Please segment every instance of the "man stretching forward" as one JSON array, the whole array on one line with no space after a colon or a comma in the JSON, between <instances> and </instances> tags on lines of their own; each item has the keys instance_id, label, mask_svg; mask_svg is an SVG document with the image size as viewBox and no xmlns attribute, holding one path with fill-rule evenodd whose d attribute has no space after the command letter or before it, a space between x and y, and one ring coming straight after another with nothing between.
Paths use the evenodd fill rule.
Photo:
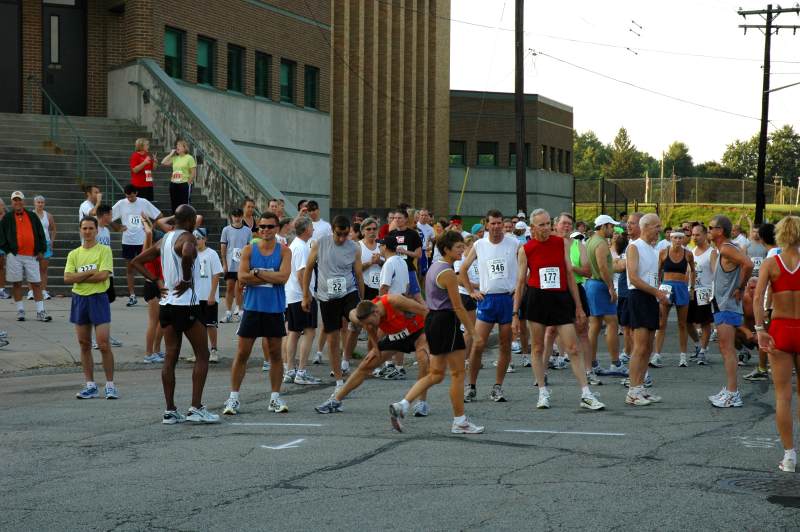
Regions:
<instances>
[{"instance_id":1,"label":"man stretching forward","mask_svg":"<svg viewBox=\"0 0 800 532\"><path fill-rule=\"evenodd\" d=\"M208 411L202 403L202 395L208 371L209 358L208 337L197 295L194 288L198 281L199 269L194 267L197 254L197 242L192 233L197 222L196 209L184 203L177 208L174 215L175 229L167 233L156 246L152 246L133 259L133 267L144 277L154 283L158 280L144 267L145 263L161 256L163 279L166 294L160 302L159 319L162 328L166 350L165 362L162 371L162 381L166 403L162 424L174 424L188 421L198 423L218 423L219 416ZM174 402L175 380L175 369L180 351L183 334L190 341L196 361L192 373L192 404L186 417L179 412Z\"/></svg>"}]
</instances>

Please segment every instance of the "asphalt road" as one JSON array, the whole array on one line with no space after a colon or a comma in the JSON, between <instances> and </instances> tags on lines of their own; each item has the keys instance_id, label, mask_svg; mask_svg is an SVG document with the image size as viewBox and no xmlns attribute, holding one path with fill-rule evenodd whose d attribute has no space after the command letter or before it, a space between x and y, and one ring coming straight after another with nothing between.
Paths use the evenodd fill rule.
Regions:
<instances>
[{"instance_id":1,"label":"asphalt road","mask_svg":"<svg viewBox=\"0 0 800 532\"><path fill-rule=\"evenodd\" d=\"M710 367L677 368L677 355L667 355L668 367L652 371L664 403L643 408L623 405L625 389L612 378L596 389L608 410L593 413L578 408L579 392L570 371L551 371L552 409L536 410L530 369L521 368L506 380L507 403L492 403L486 397L493 380L491 365L479 378L479 402L466 405L468 415L487 429L484 435L456 436L449 433L451 418L445 382L430 393L431 416L407 420L404 434L390 432L388 403L400 399L412 381L368 381L346 401L344 413L322 416L312 410L330 394L333 386L287 386L288 415L268 413L265 375L252 366L242 388L242 413L217 425L161 425L163 405L159 370L129 364L116 377L121 400L75 400L82 376L75 369L29 371L0 378L0 488L2 492L1 530L431 530L620 529L673 530L800 529L800 475L781 474L776 467L783 454L775 431L772 389L767 383L741 383L746 405L741 409L715 410L705 398L722 385L722 366L716 354ZM211 369L205 395L205 402L218 414L228 393L229 367L224 364ZM178 373L178 405L188 407L191 372L184 363ZM326 366L314 366L314 373L328 382Z\"/></svg>"}]
</instances>

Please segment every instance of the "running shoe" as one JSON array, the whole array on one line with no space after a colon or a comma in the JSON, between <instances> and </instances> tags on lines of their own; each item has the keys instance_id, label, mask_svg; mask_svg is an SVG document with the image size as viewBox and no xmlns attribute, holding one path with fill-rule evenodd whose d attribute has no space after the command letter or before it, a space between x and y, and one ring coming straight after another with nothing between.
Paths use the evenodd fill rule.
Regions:
<instances>
[{"instance_id":1,"label":"running shoe","mask_svg":"<svg viewBox=\"0 0 800 532\"><path fill-rule=\"evenodd\" d=\"M266 360L265 360L262 365L262 372L269 372L270 370L270 362Z\"/></svg>"},{"instance_id":2,"label":"running shoe","mask_svg":"<svg viewBox=\"0 0 800 532\"><path fill-rule=\"evenodd\" d=\"M708 364L707 358L706 357L706 353L700 352L697 357L696 362L698 366L703 366Z\"/></svg>"},{"instance_id":3,"label":"running shoe","mask_svg":"<svg viewBox=\"0 0 800 532\"><path fill-rule=\"evenodd\" d=\"M6 339L4 338L0 338L0 347L4 347L9 345L11 343Z\"/></svg>"},{"instance_id":4,"label":"running shoe","mask_svg":"<svg viewBox=\"0 0 800 532\"><path fill-rule=\"evenodd\" d=\"M196 361L196 356L194 352L192 352L185 357L186 362L191 363L195 363Z\"/></svg>"},{"instance_id":5,"label":"running shoe","mask_svg":"<svg viewBox=\"0 0 800 532\"><path fill-rule=\"evenodd\" d=\"M466 417L464 423L457 423L454 421L451 428L451 433L456 434L481 434L485 431L485 427L476 425L470 421Z\"/></svg>"},{"instance_id":6,"label":"running shoe","mask_svg":"<svg viewBox=\"0 0 800 532\"><path fill-rule=\"evenodd\" d=\"M477 401L477 395L476 388L470 385L466 385L464 395L464 402L466 403L473 402Z\"/></svg>"},{"instance_id":7,"label":"running shoe","mask_svg":"<svg viewBox=\"0 0 800 532\"><path fill-rule=\"evenodd\" d=\"M645 398L643 394L637 393L633 390L629 390L627 394L626 393L625 403L632 406L646 406L652 404L649 400Z\"/></svg>"},{"instance_id":8,"label":"running shoe","mask_svg":"<svg viewBox=\"0 0 800 532\"><path fill-rule=\"evenodd\" d=\"M238 415L240 407L240 402L236 399L230 397L225 401L223 411L223 415Z\"/></svg>"},{"instance_id":9,"label":"running shoe","mask_svg":"<svg viewBox=\"0 0 800 532\"><path fill-rule=\"evenodd\" d=\"M163 363L165 359L165 354L161 352L156 352L158 353L153 353L144 357L144 363Z\"/></svg>"},{"instance_id":10,"label":"running shoe","mask_svg":"<svg viewBox=\"0 0 800 532\"><path fill-rule=\"evenodd\" d=\"M48 322L52 321L52 317L51 316L47 314L47 312L43 310L44 311L37 311L36 316L36 320L39 321L44 322Z\"/></svg>"},{"instance_id":11,"label":"running shoe","mask_svg":"<svg viewBox=\"0 0 800 532\"><path fill-rule=\"evenodd\" d=\"M546 390L540 390L536 407L538 409L550 409L550 393Z\"/></svg>"},{"instance_id":12,"label":"running shoe","mask_svg":"<svg viewBox=\"0 0 800 532\"><path fill-rule=\"evenodd\" d=\"M93 338L92 341L92 349L94 350L98 350L99 348L99 346L96 340L96 339Z\"/></svg>"},{"instance_id":13,"label":"running shoe","mask_svg":"<svg viewBox=\"0 0 800 532\"><path fill-rule=\"evenodd\" d=\"M112 347L122 347L122 342L112 336L109 336L109 342Z\"/></svg>"},{"instance_id":14,"label":"running shoe","mask_svg":"<svg viewBox=\"0 0 800 532\"><path fill-rule=\"evenodd\" d=\"M107 400L114 400L119 398L118 391L114 385L105 384L104 395Z\"/></svg>"},{"instance_id":15,"label":"running shoe","mask_svg":"<svg viewBox=\"0 0 800 532\"><path fill-rule=\"evenodd\" d=\"M401 421L405 416L407 412L407 408L408 407L404 408L402 402L397 402L391 404L389 408L390 416L390 421L394 429L398 432L403 432L402 422Z\"/></svg>"},{"instance_id":16,"label":"running shoe","mask_svg":"<svg viewBox=\"0 0 800 532\"><path fill-rule=\"evenodd\" d=\"M25 321L26 317L25 316L25 311L22 309L21 309L17 311L17 316L16 320L19 321Z\"/></svg>"},{"instance_id":17,"label":"running shoe","mask_svg":"<svg viewBox=\"0 0 800 532\"><path fill-rule=\"evenodd\" d=\"M308 374L305 370L298 370L293 380L294 384L303 385L317 385L321 384L321 380Z\"/></svg>"},{"instance_id":18,"label":"running shoe","mask_svg":"<svg viewBox=\"0 0 800 532\"><path fill-rule=\"evenodd\" d=\"M740 392L738 390L735 392L726 391L726 393L715 400L711 401L713 406L720 408L740 407L743 406L743 401L742 401Z\"/></svg>"},{"instance_id":19,"label":"running shoe","mask_svg":"<svg viewBox=\"0 0 800 532\"><path fill-rule=\"evenodd\" d=\"M32 290L29 290L26 295L26 299L28 300L32 300L34 299L34 295Z\"/></svg>"},{"instance_id":20,"label":"running shoe","mask_svg":"<svg viewBox=\"0 0 800 532\"><path fill-rule=\"evenodd\" d=\"M708 396L709 401L713 402L721 397L727 393L727 389L725 385L718 393Z\"/></svg>"},{"instance_id":21,"label":"running shoe","mask_svg":"<svg viewBox=\"0 0 800 532\"><path fill-rule=\"evenodd\" d=\"M688 367L687 358L687 354L685 353L681 353L680 356L679 367Z\"/></svg>"},{"instance_id":22,"label":"running shoe","mask_svg":"<svg viewBox=\"0 0 800 532\"><path fill-rule=\"evenodd\" d=\"M338 413L342 412L342 402L335 399L332 397L326 401L322 404L314 408L319 414L327 414Z\"/></svg>"},{"instance_id":23,"label":"running shoe","mask_svg":"<svg viewBox=\"0 0 800 532\"><path fill-rule=\"evenodd\" d=\"M694 354L693 354L689 357L692 359L696 359L699 355L700 351L700 347L699 345L695 345L694 348Z\"/></svg>"},{"instance_id":24,"label":"running shoe","mask_svg":"<svg viewBox=\"0 0 800 532\"><path fill-rule=\"evenodd\" d=\"M4 289L0 289L0 299L10 299L11 297L9 293Z\"/></svg>"},{"instance_id":25,"label":"running shoe","mask_svg":"<svg viewBox=\"0 0 800 532\"><path fill-rule=\"evenodd\" d=\"M270 399L268 410L269 411L277 413L288 413L289 410L287 404L279 396L278 398Z\"/></svg>"},{"instance_id":26,"label":"running shoe","mask_svg":"<svg viewBox=\"0 0 800 532\"><path fill-rule=\"evenodd\" d=\"M489 399L495 402L507 402L502 388L500 384L495 384L492 389L489 395Z\"/></svg>"},{"instance_id":27,"label":"running shoe","mask_svg":"<svg viewBox=\"0 0 800 532\"><path fill-rule=\"evenodd\" d=\"M350 372L350 362L346 359L342 359L341 362L340 367L343 375L348 375Z\"/></svg>"},{"instance_id":28,"label":"running shoe","mask_svg":"<svg viewBox=\"0 0 800 532\"><path fill-rule=\"evenodd\" d=\"M283 383L289 384L294 382L297 372L294 368L289 370L285 370L284 373L283 379Z\"/></svg>"},{"instance_id":29,"label":"running shoe","mask_svg":"<svg viewBox=\"0 0 800 532\"><path fill-rule=\"evenodd\" d=\"M202 404L200 408L190 407L187 413L186 421L196 423L207 424L219 422L219 415L209 412L205 406Z\"/></svg>"},{"instance_id":30,"label":"running shoe","mask_svg":"<svg viewBox=\"0 0 800 532\"><path fill-rule=\"evenodd\" d=\"M518 341L512 341L511 346L511 352L514 354L519 354L522 352L521 343Z\"/></svg>"},{"instance_id":31,"label":"running shoe","mask_svg":"<svg viewBox=\"0 0 800 532\"><path fill-rule=\"evenodd\" d=\"M318 365L322 363L323 353L319 351L317 351L312 361L313 364Z\"/></svg>"},{"instance_id":32,"label":"running shoe","mask_svg":"<svg viewBox=\"0 0 800 532\"><path fill-rule=\"evenodd\" d=\"M381 377L385 380L406 380L406 372L405 368L398 368L393 365L391 371L387 371L387 373Z\"/></svg>"},{"instance_id":33,"label":"running shoe","mask_svg":"<svg viewBox=\"0 0 800 532\"><path fill-rule=\"evenodd\" d=\"M717 340L718 342L718 335L716 329L713 329L710 336L710 341L716 342Z\"/></svg>"},{"instance_id":34,"label":"running shoe","mask_svg":"<svg viewBox=\"0 0 800 532\"><path fill-rule=\"evenodd\" d=\"M220 321L220 323L232 323L233 321L232 316L232 312L227 310L224 316Z\"/></svg>"},{"instance_id":35,"label":"running shoe","mask_svg":"<svg viewBox=\"0 0 800 532\"><path fill-rule=\"evenodd\" d=\"M745 366L747 361L749 361L752 355L750 353L746 348L741 348L737 354L738 361L737 364L740 368L741 367Z\"/></svg>"},{"instance_id":36,"label":"running shoe","mask_svg":"<svg viewBox=\"0 0 800 532\"><path fill-rule=\"evenodd\" d=\"M751 381L769 381L769 373L766 371L761 371L757 366L752 372L742 377L746 380Z\"/></svg>"},{"instance_id":37,"label":"running shoe","mask_svg":"<svg viewBox=\"0 0 800 532\"><path fill-rule=\"evenodd\" d=\"M529 356L524 354L523 356L522 354L522 361L521 363L522 367L531 367L532 365L531 361Z\"/></svg>"},{"instance_id":38,"label":"running shoe","mask_svg":"<svg viewBox=\"0 0 800 532\"><path fill-rule=\"evenodd\" d=\"M624 377L628 375L628 368L623 364L616 365L612 363L607 369L600 367L594 369L595 374L601 376L620 376Z\"/></svg>"},{"instance_id":39,"label":"running shoe","mask_svg":"<svg viewBox=\"0 0 800 532\"><path fill-rule=\"evenodd\" d=\"M625 354L624 352L620 354L619 360L622 364L626 364L627 365L630 361L630 357L626 352Z\"/></svg>"},{"instance_id":40,"label":"running shoe","mask_svg":"<svg viewBox=\"0 0 800 532\"><path fill-rule=\"evenodd\" d=\"M427 417L429 414L429 406L426 401L418 400L413 407L413 413L415 417Z\"/></svg>"},{"instance_id":41,"label":"running shoe","mask_svg":"<svg viewBox=\"0 0 800 532\"><path fill-rule=\"evenodd\" d=\"M605 408L604 404L598 400L594 394L589 393L589 394L581 398L580 407L585 409L594 410L600 410Z\"/></svg>"},{"instance_id":42,"label":"running shoe","mask_svg":"<svg viewBox=\"0 0 800 532\"><path fill-rule=\"evenodd\" d=\"M130 307L135 306L137 305L138 301L135 295L130 295L126 304L126 307Z\"/></svg>"},{"instance_id":43,"label":"running shoe","mask_svg":"<svg viewBox=\"0 0 800 532\"><path fill-rule=\"evenodd\" d=\"M46 300L50 300L52 299L52 295L46 290L44 290L43 293L43 299Z\"/></svg>"},{"instance_id":44,"label":"running shoe","mask_svg":"<svg viewBox=\"0 0 800 532\"><path fill-rule=\"evenodd\" d=\"M649 388L653 386L654 382L654 380L651 375L647 372L646 372L643 384L645 388Z\"/></svg>"},{"instance_id":45,"label":"running shoe","mask_svg":"<svg viewBox=\"0 0 800 532\"><path fill-rule=\"evenodd\" d=\"M662 400L661 396L653 395L655 394L650 394L646 392L642 392L642 394L641 395L651 403L660 403Z\"/></svg>"},{"instance_id":46,"label":"running shoe","mask_svg":"<svg viewBox=\"0 0 800 532\"><path fill-rule=\"evenodd\" d=\"M513 363L509 363L509 365L506 370L506 373L515 373L516 371L515 367L514 367ZM499 362L500 361L497 360L493 361L493 367L497 367Z\"/></svg>"},{"instance_id":47,"label":"running shoe","mask_svg":"<svg viewBox=\"0 0 800 532\"><path fill-rule=\"evenodd\" d=\"M786 472L796 472L796 460L792 459L789 457L784 456L783 460L779 464L779 470Z\"/></svg>"},{"instance_id":48,"label":"running shoe","mask_svg":"<svg viewBox=\"0 0 800 532\"><path fill-rule=\"evenodd\" d=\"M210 350L209 362L212 363L218 363L219 361L219 356L218 351L215 347Z\"/></svg>"},{"instance_id":49,"label":"running shoe","mask_svg":"<svg viewBox=\"0 0 800 532\"><path fill-rule=\"evenodd\" d=\"M623 336L624 334L624 332L623 327L618 325L618 336Z\"/></svg>"},{"instance_id":50,"label":"running shoe","mask_svg":"<svg viewBox=\"0 0 800 532\"><path fill-rule=\"evenodd\" d=\"M546 372L545 375L544 380L545 386L548 386L548 376ZM534 377L534 387L538 387L538 381L535 380L535 375ZM601 384L603 383L598 383Z\"/></svg>"},{"instance_id":51,"label":"running shoe","mask_svg":"<svg viewBox=\"0 0 800 532\"><path fill-rule=\"evenodd\" d=\"M176 410L165 410L163 415L162 424L169 424L167 425L182 423L186 421L186 417Z\"/></svg>"},{"instance_id":52,"label":"running shoe","mask_svg":"<svg viewBox=\"0 0 800 532\"><path fill-rule=\"evenodd\" d=\"M651 367L656 368L660 368L664 366L661 355L658 353L652 353L648 365Z\"/></svg>"},{"instance_id":53,"label":"running shoe","mask_svg":"<svg viewBox=\"0 0 800 532\"><path fill-rule=\"evenodd\" d=\"M85 386L81 391L76 394L76 399L91 399L99 397L99 392L97 386L88 387L90 386Z\"/></svg>"},{"instance_id":54,"label":"running shoe","mask_svg":"<svg viewBox=\"0 0 800 532\"><path fill-rule=\"evenodd\" d=\"M603 383L597 377L594 371L590 371L588 372L587 373L587 381L588 385L593 386L602 385Z\"/></svg>"},{"instance_id":55,"label":"running shoe","mask_svg":"<svg viewBox=\"0 0 800 532\"><path fill-rule=\"evenodd\" d=\"M7 331L2 330L1 332L0 330L0 338L7 338L8 336L8 335Z\"/></svg>"}]
</instances>

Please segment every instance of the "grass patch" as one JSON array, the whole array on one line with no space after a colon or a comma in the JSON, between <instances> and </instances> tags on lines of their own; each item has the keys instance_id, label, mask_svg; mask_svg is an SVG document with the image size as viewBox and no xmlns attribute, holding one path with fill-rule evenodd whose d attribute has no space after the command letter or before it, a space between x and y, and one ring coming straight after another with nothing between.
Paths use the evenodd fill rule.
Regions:
<instances>
[{"instance_id":1,"label":"grass patch","mask_svg":"<svg viewBox=\"0 0 800 532\"><path fill-rule=\"evenodd\" d=\"M712 216L719 214L727 216L736 224L741 215L753 217L755 210L755 204L676 204L665 208L661 207L662 222L666 226L678 225L684 221L700 221L707 224ZM766 205L765 218L772 223L776 222L786 215L800 215L800 207L792 205ZM576 210L577 219L591 222L598 212L596 206L582 204ZM655 204L643 204L638 205L640 212L655 212ZM634 209L631 204L629 212ZM747 226L746 222L742 220L743 225Z\"/></svg>"}]
</instances>

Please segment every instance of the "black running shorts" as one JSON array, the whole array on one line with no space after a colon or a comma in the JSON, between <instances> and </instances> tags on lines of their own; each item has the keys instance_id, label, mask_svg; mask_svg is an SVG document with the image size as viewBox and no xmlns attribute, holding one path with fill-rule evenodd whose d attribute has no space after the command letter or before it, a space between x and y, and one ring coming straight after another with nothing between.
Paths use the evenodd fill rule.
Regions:
<instances>
[{"instance_id":1,"label":"black running shorts","mask_svg":"<svg viewBox=\"0 0 800 532\"><path fill-rule=\"evenodd\" d=\"M425 324L425 332L431 355L446 355L452 352L465 349L465 344L463 335L460 329L461 324L455 312L451 310L431 310L426 317Z\"/></svg>"},{"instance_id":2,"label":"black running shorts","mask_svg":"<svg viewBox=\"0 0 800 532\"><path fill-rule=\"evenodd\" d=\"M574 301L569 291L544 290L529 286L526 293L525 309L525 319L530 321L548 326L553 326L570 324L575 322L576 309ZM588 308L584 308L584 312L588 312Z\"/></svg>"}]
</instances>

